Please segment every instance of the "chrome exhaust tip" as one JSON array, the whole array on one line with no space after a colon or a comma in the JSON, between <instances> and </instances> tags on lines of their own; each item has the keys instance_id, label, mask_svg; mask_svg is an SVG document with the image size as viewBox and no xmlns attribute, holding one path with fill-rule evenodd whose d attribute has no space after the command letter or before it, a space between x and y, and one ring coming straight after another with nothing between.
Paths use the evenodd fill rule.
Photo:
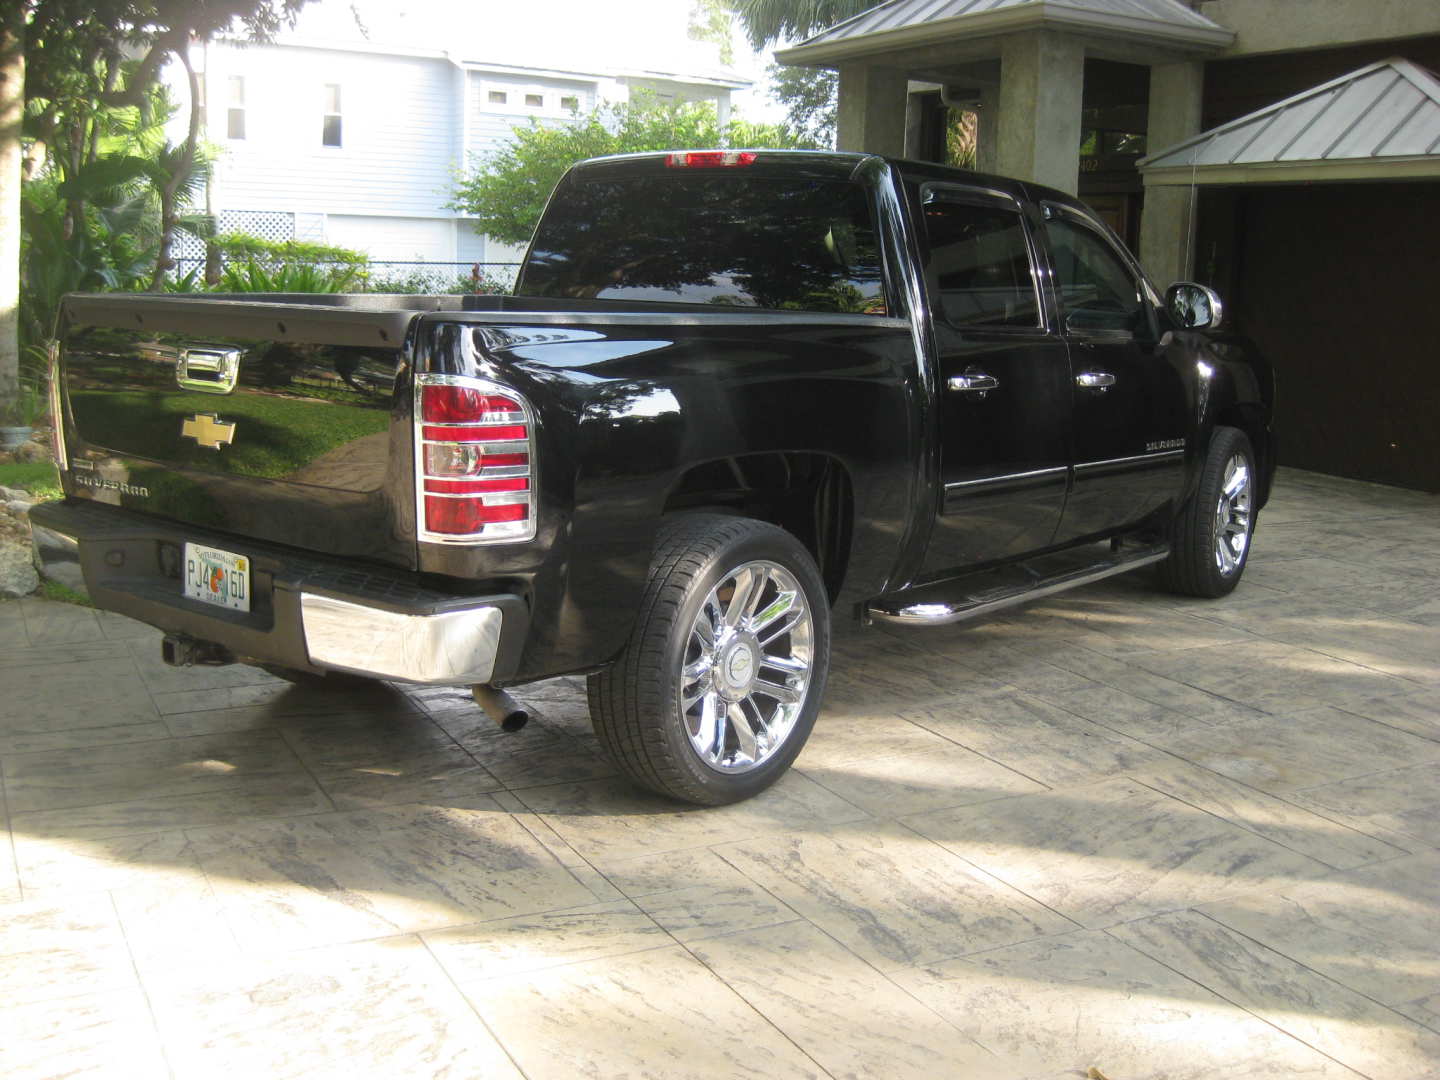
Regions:
<instances>
[{"instance_id":1,"label":"chrome exhaust tip","mask_svg":"<svg viewBox=\"0 0 1440 1080\"><path fill-rule=\"evenodd\" d=\"M530 718L529 711L506 692L487 684L478 684L471 687L472 696L477 705L505 732L517 732L526 726Z\"/></svg>"}]
</instances>

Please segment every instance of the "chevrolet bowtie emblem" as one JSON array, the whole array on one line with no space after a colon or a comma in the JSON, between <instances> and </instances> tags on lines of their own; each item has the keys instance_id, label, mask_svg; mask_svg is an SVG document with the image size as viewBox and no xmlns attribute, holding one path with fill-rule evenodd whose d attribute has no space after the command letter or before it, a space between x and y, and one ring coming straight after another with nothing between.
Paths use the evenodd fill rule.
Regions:
<instances>
[{"instance_id":1,"label":"chevrolet bowtie emblem","mask_svg":"<svg viewBox=\"0 0 1440 1080\"><path fill-rule=\"evenodd\" d=\"M200 413L192 417L185 419L182 426L182 437L194 438L200 446L218 450L221 446L230 444L234 438L236 423L219 421L215 413Z\"/></svg>"}]
</instances>

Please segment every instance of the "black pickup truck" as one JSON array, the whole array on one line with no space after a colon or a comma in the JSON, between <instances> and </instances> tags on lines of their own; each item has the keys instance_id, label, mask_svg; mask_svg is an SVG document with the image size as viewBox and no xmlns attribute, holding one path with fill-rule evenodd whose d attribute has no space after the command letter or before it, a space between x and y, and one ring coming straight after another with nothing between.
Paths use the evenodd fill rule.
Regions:
<instances>
[{"instance_id":1,"label":"black pickup truck","mask_svg":"<svg viewBox=\"0 0 1440 1080\"><path fill-rule=\"evenodd\" d=\"M568 673L588 673L592 722L615 761L638 783L682 800L714 805L758 793L790 766L815 723L829 667L830 612L914 626L954 622L1152 563L1166 587L1211 598L1235 588L1274 470L1271 374L1242 342L1217 335L1218 298L1187 282L1161 298L1114 235L1075 198L1030 184L925 164L843 153L703 151L583 161L559 183L527 252L514 297L72 295L65 300L51 363L63 500L32 510L37 544L51 574L84 589L97 605L161 627L171 663L248 662L310 678L330 672L473 687L485 703L501 688Z\"/></svg>"}]
</instances>

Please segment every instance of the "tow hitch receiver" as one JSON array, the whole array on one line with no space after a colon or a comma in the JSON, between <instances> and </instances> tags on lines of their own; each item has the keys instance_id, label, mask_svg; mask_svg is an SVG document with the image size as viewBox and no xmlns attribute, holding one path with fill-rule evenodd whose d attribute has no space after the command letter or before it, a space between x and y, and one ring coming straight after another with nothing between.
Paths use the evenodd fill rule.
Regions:
<instances>
[{"instance_id":1,"label":"tow hitch receiver","mask_svg":"<svg viewBox=\"0 0 1440 1080\"><path fill-rule=\"evenodd\" d=\"M162 641L162 658L167 665L178 667L203 666L221 666L236 663L234 655L226 648L216 643L204 641L180 634L167 634Z\"/></svg>"}]
</instances>

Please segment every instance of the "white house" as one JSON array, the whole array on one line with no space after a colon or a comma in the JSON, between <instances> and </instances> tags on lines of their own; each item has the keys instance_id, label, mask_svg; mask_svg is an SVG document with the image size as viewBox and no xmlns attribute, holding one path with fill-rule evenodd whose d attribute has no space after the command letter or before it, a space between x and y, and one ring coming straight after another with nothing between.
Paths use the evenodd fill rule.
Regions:
<instances>
[{"instance_id":1,"label":"white house","mask_svg":"<svg viewBox=\"0 0 1440 1080\"><path fill-rule=\"evenodd\" d=\"M603 49L583 50L598 62L547 66L532 65L528 56L481 32L482 19L433 18L383 35L355 21L348 3L322 3L320 14L266 45L221 41L194 51L193 61L202 74L204 139L220 149L207 199L221 230L334 244L364 251L377 263L512 263L520 251L476 234L469 220L448 207L457 170L532 118L558 123L603 101L623 101L640 88L670 99L714 102L724 121L734 92L750 85L749 80L705 60L699 48L663 49L664 59L637 63ZM198 257L197 244L181 244L180 258ZM542 51L557 59L566 53L552 42ZM376 13L394 23L397 12L381 5ZM492 43L505 62L486 57ZM398 42L428 38L434 47Z\"/></svg>"}]
</instances>

